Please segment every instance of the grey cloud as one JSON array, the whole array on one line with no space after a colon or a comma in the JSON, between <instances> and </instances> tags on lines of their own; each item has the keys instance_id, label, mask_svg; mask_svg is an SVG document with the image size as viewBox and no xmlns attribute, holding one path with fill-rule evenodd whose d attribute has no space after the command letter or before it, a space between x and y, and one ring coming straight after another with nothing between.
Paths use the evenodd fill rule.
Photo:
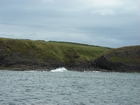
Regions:
<instances>
[{"instance_id":1,"label":"grey cloud","mask_svg":"<svg viewBox=\"0 0 140 105\"><path fill-rule=\"evenodd\" d=\"M134 0L128 0L128 2L120 0L115 0L110 3L104 1L100 2L97 0L86 0L88 1L80 0L67 0L69 1L61 0L19 0L13 0L11 1L7 0L0 1L0 37L4 37L4 32L6 37L11 37L15 38L15 37L19 38L39 39L63 41L70 41L74 42L92 44L113 47L128 45L133 44L139 44L139 28L140 24L138 12L138 6L139 0L132 1ZM111 0L106 0L109 1Z\"/></svg>"}]
</instances>

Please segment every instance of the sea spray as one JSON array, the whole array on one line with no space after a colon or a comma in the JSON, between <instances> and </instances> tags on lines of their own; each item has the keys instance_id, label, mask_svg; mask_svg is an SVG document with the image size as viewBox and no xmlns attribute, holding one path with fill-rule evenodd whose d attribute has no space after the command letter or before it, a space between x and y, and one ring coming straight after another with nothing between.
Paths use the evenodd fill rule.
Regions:
<instances>
[{"instance_id":1,"label":"sea spray","mask_svg":"<svg viewBox=\"0 0 140 105\"><path fill-rule=\"evenodd\" d=\"M68 70L64 67L60 67L62 68L59 68L51 70L51 72L64 72Z\"/></svg>"}]
</instances>

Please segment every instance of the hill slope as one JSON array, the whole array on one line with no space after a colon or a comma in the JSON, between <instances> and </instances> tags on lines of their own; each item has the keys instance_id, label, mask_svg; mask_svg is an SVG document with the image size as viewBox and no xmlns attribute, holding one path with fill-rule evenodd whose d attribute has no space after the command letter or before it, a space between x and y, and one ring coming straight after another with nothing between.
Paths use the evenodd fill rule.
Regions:
<instances>
[{"instance_id":1,"label":"hill slope","mask_svg":"<svg viewBox=\"0 0 140 105\"><path fill-rule=\"evenodd\" d=\"M140 72L140 46L127 46L129 47L125 47L114 49L113 49L105 53L100 57L97 60L96 58L96 62L98 66L98 67L111 70L112 71L118 71L131 72L135 71L133 72Z\"/></svg>"},{"instance_id":2,"label":"hill slope","mask_svg":"<svg viewBox=\"0 0 140 105\"><path fill-rule=\"evenodd\" d=\"M46 69L59 67L64 66L71 67L76 65L81 67L82 65L80 64L85 64L85 61L93 61L98 57L102 55L102 53L110 50L110 48L109 48L94 46L87 45L74 43L60 42L55 42L53 41L47 42L39 40L38 41L24 40L14 39L0 38L0 65L1 67L18 68L29 69L42 68L46 68Z\"/></svg>"},{"instance_id":3,"label":"hill slope","mask_svg":"<svg viewBox=\"0 0 140 105\"><path fill-rule=\"evenodd\" d=\"M27 70L35 69L35 70L39 69L44 70L48 70L60 67L65 67L69 69L82 71L83 70L97 70L97 67L99 71L100 70L104 69L108 71L127 72L140 72L140 46L132 46L113 49L105 47L94 46L82 44L66 42L59 42L51 41L47 42L40 40L34 41L30 40L10 39L4 38L0 38L0 69Z\"/></svg>"}]
</instances>

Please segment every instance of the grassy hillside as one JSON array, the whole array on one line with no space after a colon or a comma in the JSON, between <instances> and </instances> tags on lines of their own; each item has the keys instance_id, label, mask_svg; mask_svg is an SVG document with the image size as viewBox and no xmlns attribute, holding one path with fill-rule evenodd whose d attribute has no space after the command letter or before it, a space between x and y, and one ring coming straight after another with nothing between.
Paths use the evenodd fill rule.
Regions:
<instances>
[{"instance_id":1,"label":"grassy hillside","mask_svg":"<svg viewBox=\"0 0 140 105\"><path fill-rule=\"evenodd\" d=\"M133 46L125 47L114 49L108 48L106 47L94 46L83 44L67 42L60 42L52 41L46 42L42 40L35 40L37 41L29 40L1 38L0 39L0 69L4 69L23 70L28 70L35 69L33 70L40 69L45 69L49 70L54 68L63 67L63 66L73 70L94 70L94 68L98 68L105 69L110 71L125 72L140 72L140 46Z\"/></svg>"},{"instance_id":2,"label":"grassy hillside","mask_svg":"<svg viewBox=\"0 0 140 105\"><path fill-rule=\"evenodd\" d=\"M29 40L12 39L4 38L0 38L0 49L6 51L6 54L9 56L16 54L22 58L33 59L37 59L42 61L45 62L52 60L53 60L65 63L74 62L78 60L94 60L105 52L108 51L110 51L110 48L95 46L86 45L82 44L75 43L59 42L51 41L47 42L40 40L35 41Z\"/></svg>"},{"instance_id":3,"label":"grassy hillside","mask_svg":"<svg viewBox=\"0 0 140 105\"><path fill-rule=\"evenodd\" d=\"M126 46L128 47L124 47L111 50L108 52L104 54L110 61L115 62L119 62L127 64L140 64L140 46Z\"/></svg>"}]
</instances>

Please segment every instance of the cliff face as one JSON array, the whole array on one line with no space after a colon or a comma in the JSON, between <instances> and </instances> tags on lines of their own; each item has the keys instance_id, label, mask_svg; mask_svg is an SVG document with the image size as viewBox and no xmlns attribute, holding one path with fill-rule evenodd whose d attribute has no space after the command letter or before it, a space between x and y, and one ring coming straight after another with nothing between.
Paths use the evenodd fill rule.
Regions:
<instances>
[{"instance_id":1,"label":"cliff face","mask_svg":"<svg viewBox=\"0 0 140 105\"><path fill-rule=\"evenodd\" d=\"M52 42L38 41L24 40L10 39L0 38L0 69L26 70L30 70L34 69L35 70L39 69L44 70L48 70L60 67L65 67L69 69L82 71L85 70L96 70L99 68L98 70L103 69L107 70L107 71L128 72L140 72L140 46L123 47L123 48L114 49L103 47L86 45L82 44L61 42Z\"/></svg>"},{"instance_id":2,"label":"cliff face","mask_svg":"<svg viewBox=\"0 0 140 105\"><path fill-rule=\"evenodd\" d=\"M109 70L110 71L126 72L140 72L140 46L129 46L131 47L126 47L115 49L112 50L106 53L105 53L100 57L95 60L95 62L97 66L97 67Z\"/></svg>"},{"instance_id":3,"label":"cliff face","mask_svg":"<svg viewBox=\"0 0 140 105\"><path fill-rule=\"evenodd\" d=\"M80 70L81 69L92 67L90 63L89 62L94 60L101 55L102 55L102 53L110 50L109 48L94 46L87 45L81 44L61 42L48 42L37 40L39 41L24 40L10 39L0 38L0 68L3 69L45 69L45 70L54 68L61 67L63 66L71 69L75 68Z\"/></svg>"}]
</instances>

